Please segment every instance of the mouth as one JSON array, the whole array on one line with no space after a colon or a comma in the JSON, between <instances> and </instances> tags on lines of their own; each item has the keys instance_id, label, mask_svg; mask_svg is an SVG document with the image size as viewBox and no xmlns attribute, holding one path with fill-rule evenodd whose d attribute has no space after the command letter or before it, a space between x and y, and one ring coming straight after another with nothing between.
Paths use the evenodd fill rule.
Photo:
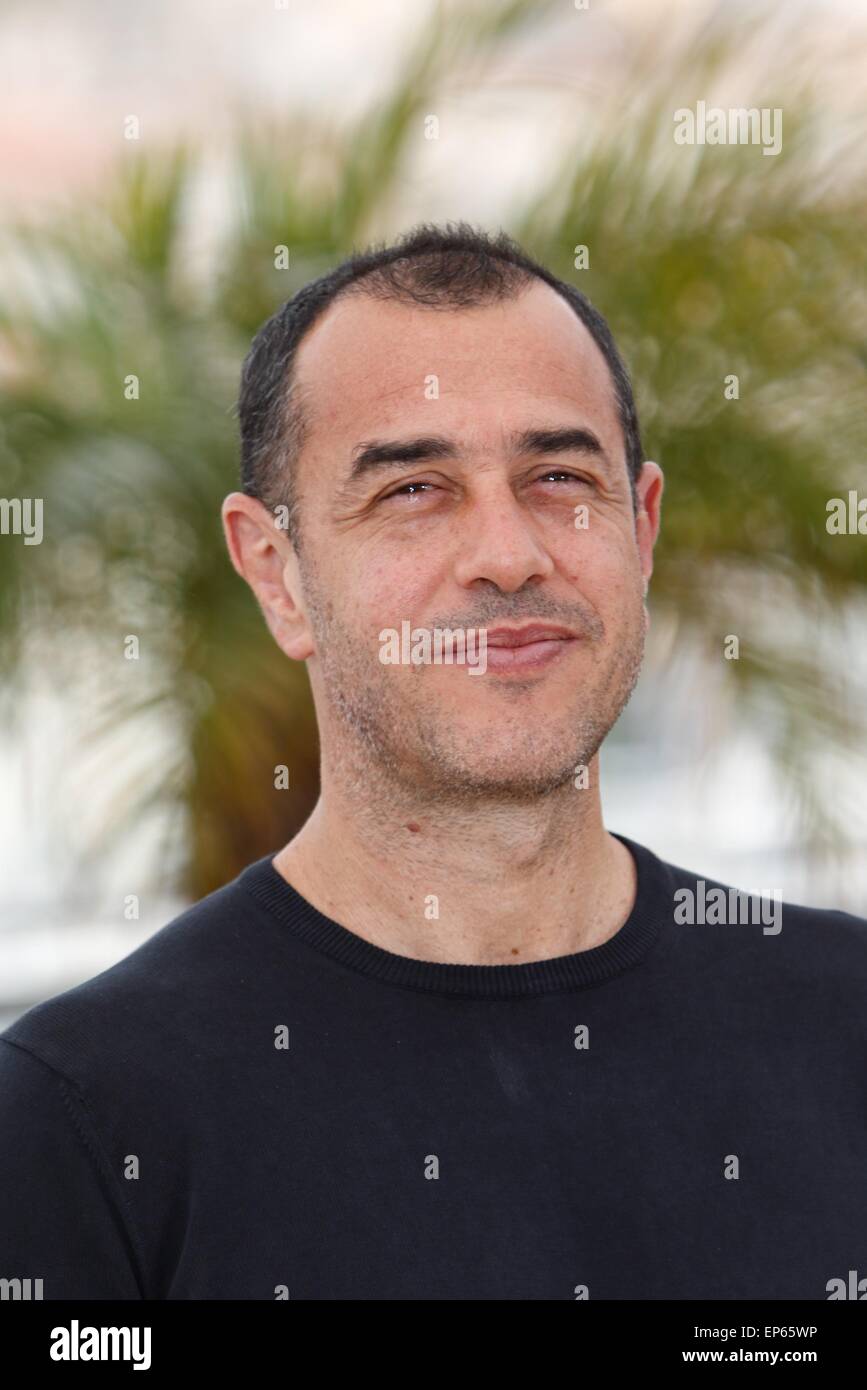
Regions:
<instances>
[{"instance_id":1,"label":"mouth","mask_svg":"<svg viewBox=\"0 0 867 1390\"><path fill-rule=\"evenodd\" d=\"M576 634L565 627L543 624L534 624L521 628L500 627L487 630L487 647L516 647L546 641L556 641L575 640Z\"/></svg>"},{"instance_id":2,"label":"mouth","mask_svg":"<svg viewBox=\"0 0 867 1390\"><path fill-rule=\"evenodd\" d=\"M544 624L535 624L522 628L512 628L500 627L486 631L486 657L488 669L503 671L524 671L545 666L559 659L579 639L577 634L563 627Z\"/></svg>"}]
</instances>

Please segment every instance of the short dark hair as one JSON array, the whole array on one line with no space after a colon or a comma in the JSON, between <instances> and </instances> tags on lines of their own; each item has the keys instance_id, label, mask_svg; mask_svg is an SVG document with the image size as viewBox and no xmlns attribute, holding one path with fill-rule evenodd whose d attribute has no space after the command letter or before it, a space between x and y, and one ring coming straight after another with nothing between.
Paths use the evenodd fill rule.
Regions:
<instances>
[{"instance_id":1,"label":"short dark hair","mask_svg":"<svg viewBox=\"0 0 867 1390\"><path fill-rule=\"evenodd\" d=\"M609 365L623 435L634 508L637 502L636 483L643 463L642 444L630 377L604 317L578 289L561 280L529 256L506 233L488 234L460 221L446 225L420 224L391 245L381 244L350 256L335 268L304 286L268 319L257 332L243 364L238 409L241 439L241 487L272 510L283 504L288 512L287 530L295 545L301 540L293 465L302 447L306 424L293 367L299 343L317 318L339 297L356 293L439 309L472 307L518 296L536 277L559 292L588 329Z\"/></svg>"}]
</instances>

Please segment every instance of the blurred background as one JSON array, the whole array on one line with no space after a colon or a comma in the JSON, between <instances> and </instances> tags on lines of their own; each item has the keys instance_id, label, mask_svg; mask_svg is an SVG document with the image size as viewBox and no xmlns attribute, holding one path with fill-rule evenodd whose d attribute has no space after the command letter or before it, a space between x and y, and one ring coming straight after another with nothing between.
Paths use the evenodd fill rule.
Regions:
<instances>
[{"instance_id":1,"label":"blurred background","mask_svg":"<svg viewBox=\"0 0 867 1390\"><path fill-rule=\"evenodd\" d=\"M666 472L662 529L648 601L652 619L645 673L601 756L606 824L678 864L753 892L781 887L784 899L867 914L867 534L828 534L828 499L867 496L867 193L866 10L855 0L705 3L701 0L484 0L150 0L146 5L77 0L51 12L7 0L0 10L0 498L43 498L42 544L0 533L0 1023L124 956L179 911L294 835L317 798L318 746L305 669L284 659L226 554L218 512L237 482L236 398L239 366L258 324L301 285L368 241L391 237L420 220L466 220L507 231L603 310L633 373L646 453ZM769 158L755 145L676 145L673 112L697 104L782 110L782 150ZM127 635L139 637L139 661L124 659ZM276 765L288 766L289 789L274 789Z\"/></svg>"}]
</instances>

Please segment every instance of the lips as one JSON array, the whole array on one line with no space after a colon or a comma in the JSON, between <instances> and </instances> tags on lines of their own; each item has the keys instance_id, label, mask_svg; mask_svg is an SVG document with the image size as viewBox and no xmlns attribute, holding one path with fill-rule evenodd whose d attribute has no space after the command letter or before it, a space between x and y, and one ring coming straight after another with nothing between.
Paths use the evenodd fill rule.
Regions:
<instances>
[{"instance_id":1,"label":"lips","mask_svg":"<svg viewBox=\"0 0 867 1390\"><path fill-rule=\"evenodd\" d=\"M503 627L487 630L486 641L488 648L493 647L515 648L541 642L574 640L576 633L562 627L549 625L531 625L524 628L512 629Z\"/></svg>"},{"instance_id":2,"label":"lips","mask_svg":"<svg viewBox=\"0 0 867 1390\"><path fill-rule=\"evenodd\" d=\"M565 628L548 624L532 624L522 628L499 627L486 632L486 671L501 680L510 677L528 678L559 662L575 645L578 635Z\"/></svg>"}]
</instances>

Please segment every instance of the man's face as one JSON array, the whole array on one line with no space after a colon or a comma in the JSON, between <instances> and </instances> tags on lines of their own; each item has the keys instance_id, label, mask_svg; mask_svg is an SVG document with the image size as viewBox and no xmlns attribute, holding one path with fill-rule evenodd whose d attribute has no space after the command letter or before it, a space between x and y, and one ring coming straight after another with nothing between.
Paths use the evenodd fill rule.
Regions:
<instances>
[{"instance_id":1,"label":"man's face","mask_svg":"<svg viewBox=\"0 0 867 1390\"><path fill-rule=\"evenodd\" d=\"M296 356L296 374L305 396L308 432L296 474L303 542L299 563L310 644L309 670L324 740L334 722L343 722L374 762L409 786L456 797L533 795L567 783L593 756L625 704L639 673L645 638L644 584L658 523L659 469L647 464L638 489L646 504L636 528L622 438L608 366L587 330L556 292L539 282L517 298L470 310L432 310L359 296L338 301L312 329ZM410 628L492 629L547 622L568 629L575 637L534 649L522 663L502 666L489 643L486 673L471 675L467 664L382 664L380 632ZM376 460L358 468L362 450L378 449ZM563 431L584 431L591 439L569 441ZM414 458L391 456L411 444Z\"/></svg>"}]
</instances>

